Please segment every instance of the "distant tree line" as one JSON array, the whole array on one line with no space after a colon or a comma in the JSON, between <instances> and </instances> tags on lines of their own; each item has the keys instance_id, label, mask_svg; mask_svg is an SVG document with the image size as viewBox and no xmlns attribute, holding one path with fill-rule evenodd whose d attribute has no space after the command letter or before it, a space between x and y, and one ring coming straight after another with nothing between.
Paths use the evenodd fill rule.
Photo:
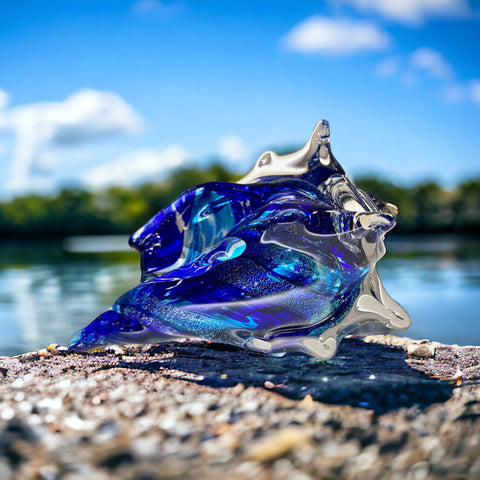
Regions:
<instances>
[{"instance_id":1,"label":"distant tree line","mask_svg":"<svg viewBox=\"0 0 480 480\"><path fill-rule=\"evenodd\" d=\"M401 187L391 182L369 177L362 177L355 180L356 184L361 188L378 196L382 199L398 206L399 213L396 232L415 233L446 233L450 232L474 234L480 234L480 178L466 181L458 185L455 189L447 190L432 181L420 183L410 187Z\"/></svg>"},{"instance_id":2,"label":"distant tree line","mask_svg":"<svg viewBox=\"0 0 480 480\"><path fill-rule=\"evenodd\" d=\"M162 208L167 205L185 190L193 186L213 180L226 181L234 181L238 178L218 163L204 169L190 168L179 169L162 183L147 183L134 187L113 186L97 192L79 189L64 189L54 196L27 195L15 198L7 202L0 202L0 238L38 238L65 237L73 235L116 234L132 233Z\"/></svg>"},{"instance_id":3,"label":"distant tree line","mask_svg":"<svg viewBox=\"0 0 480 480\"><path fill-rule=\"evenodd\" d=\"M98 192L94 192L78 189L64 189L54 196L26 195L0 204L0 238L33 238L65 237L71 235L116 234L132 233L156 213L189 187L212 180L234 181L238 178L218 163L204 169L192 168L178 170L162 183L148 183L132 188L114 186ZM396 231L408 233L430 233L451 232L480 234L480 179L463 182L455 190L446 190L433 182L421 183L411 187L398 186L391 182L370 177L356 178L357 186L398 206L400 212Z\"/></svg>"}]
</instances>

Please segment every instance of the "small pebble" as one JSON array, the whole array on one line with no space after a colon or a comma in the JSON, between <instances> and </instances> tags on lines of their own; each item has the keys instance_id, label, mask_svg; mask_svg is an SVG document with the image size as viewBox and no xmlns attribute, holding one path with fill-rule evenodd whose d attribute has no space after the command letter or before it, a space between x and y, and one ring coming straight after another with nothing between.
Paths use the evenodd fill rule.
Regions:
<instances>
[{"instance_id":1,"label":"small pebble","mask_svg":"<svg viewBox=\"0 0 480 480\"><path fill-rule=\"evenodd\" d=\"M300 406L309 408L313 406L314 404L314 402L312 396L309 394L307 394L299 403Z\"/></svg>"},{"instance_id":2,"label":"small pebble","mask_svg":"<svg viewBox=\"0 0 480 480\"><path fill-rule=\"evenodd\" d=\"M0 412L0 418L7 421L13 419L15 416L15 410L14 410L10 407L4 407Z\"/></svg>"},{"instance_id":3,"label":"small pebble","mask_svg":"<svg viewBox=\"0 0 480 480\"><path fill-rule=\"evenodd\" d=\"M25 399L25 395L24 392L20 391L15 394L14 399L17 402L21 402Z\"/></svg>"},{"instance_id":4,"label":"small pebble","mask_svg":"<svg viewBox=\"0 0 480 480\"><path fill-rule=\"evenodd\" d=\"M23 379L21 378L17 378L12 382L11 387L16 389L20 389L23 387L25 383Z\"/></svg>"},{"instance_id":5,"label":"small pebble","mask_svg":"<svg viewBox=\"0 0 480 480\"><path fill-rule=\"evenodd\" d=\"M407 354L418 357L429 358L433 358L435 355L435 346L431 344L411 344L407 346Z\"/></svg>"},{"instance_id":6,"label":"small pebble","mask_svg":"<svg viewBox=\"0 0 480 480\"><path fill-rule=\"evenodd\" d=\"M84 431L93 430L96 426L95 422L87 420L83 420L76 415L71 415L66 417L63 422L65 426L73 430Z\"/></svg>"},{"instance_id":7,"label":"small pebble","mask_svg":"<svg viewBox=\"0 0 480 480\"><path fill-rule=\"evenodd\" d=\"M287 427L254 444L250 452L250 458L257 461L264 462L279 458L283 456L290 451L301 446L307 445L311 442L312 434L303 428L295 427Z\"/></svg>"}]
</instances>

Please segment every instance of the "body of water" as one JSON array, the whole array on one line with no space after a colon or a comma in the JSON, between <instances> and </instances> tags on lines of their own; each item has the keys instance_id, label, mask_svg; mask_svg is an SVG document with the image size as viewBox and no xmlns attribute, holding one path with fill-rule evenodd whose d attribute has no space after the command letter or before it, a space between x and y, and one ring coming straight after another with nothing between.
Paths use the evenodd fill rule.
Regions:
<instances>
[{"instance_id":1,"label":"body of water","mask_svg":"<svg viewBox=\"0 0 480 480\"><path fill-rule=\"evenodd\" d=\"M87 248L82 248L82 240L74 239L65 244L49 243L42 244L5 242L1 244L0 259L0 355L12 355L41 348L51 343L66 343L73 333L83 327L112 304L118 296L137 284L140 276L139 255L135 252L92 252L92 240L83 243ZM412 327L403 334L413 338L427 338L445 343L470 344L480 345L480 312L478 308L480 297L480 239L449 236L401 237L391 237L387 243L388 255L377 264L381 278L388 292L407 309L412 318ZM113 238L111 243L118 251L127 241L126 239ZM102 250L107 250L108 239L101 239Z\"/></svg>"}]
</instances>

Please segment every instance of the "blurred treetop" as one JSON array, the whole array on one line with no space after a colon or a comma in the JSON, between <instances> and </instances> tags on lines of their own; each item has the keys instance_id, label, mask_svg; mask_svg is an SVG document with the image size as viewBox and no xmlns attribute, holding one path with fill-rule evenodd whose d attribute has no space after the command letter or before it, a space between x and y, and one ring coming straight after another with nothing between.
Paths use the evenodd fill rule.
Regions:
<instances>
[{"instance_id":1,"label":"blurred treetop","mask_svg":"<svg viewBox=\"0 0 480 480\"><path fill-rule=\"evenodd\" d=\"M158 211L172 201L183 191L193 186L213 180L234 181L239 179L218 163L203 169L193 168L177 170L162 183L148 183L132 188L116 186L97 192L75 189L62 190L55 196L30 195L16 198L8 202L0 203L0 233L3 238L15 238L64 237L72 235L115 234L133 233ZM399 218L395 232L422 233L459 232L480 234L480 179L466 181L453 190L446 190L433 182L426 182L410 187L402 187L387 181L372 177L362 177L354 180L359 187L399 207Z\"/></svg>"}]
</instances>

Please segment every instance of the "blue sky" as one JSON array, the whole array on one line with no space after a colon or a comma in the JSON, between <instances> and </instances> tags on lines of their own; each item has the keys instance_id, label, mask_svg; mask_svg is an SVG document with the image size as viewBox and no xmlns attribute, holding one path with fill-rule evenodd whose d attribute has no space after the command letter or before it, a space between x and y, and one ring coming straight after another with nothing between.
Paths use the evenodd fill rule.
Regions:
<instances>
[{"instance_id":1,"label":"blue sky","mask_svg":"<svg viewBox=\"0 0 480 480\"><path fill-rule=\"evenodd\" d=\"M218 156L238 172L246 172L264 149L304 144L318 120L329 119L333 152L350 175L373 173L402 184L434 179L449 187L462 180L480 175L480 54L480 5L466 0L366 0L284 1L120 0L0 0L0 193L5 198L31 191L49 192L61 186L101 187L115 183L127 185L148 179L161 181L175 167L193 163L201 165Z\"/></svg>"}]
</instances>

